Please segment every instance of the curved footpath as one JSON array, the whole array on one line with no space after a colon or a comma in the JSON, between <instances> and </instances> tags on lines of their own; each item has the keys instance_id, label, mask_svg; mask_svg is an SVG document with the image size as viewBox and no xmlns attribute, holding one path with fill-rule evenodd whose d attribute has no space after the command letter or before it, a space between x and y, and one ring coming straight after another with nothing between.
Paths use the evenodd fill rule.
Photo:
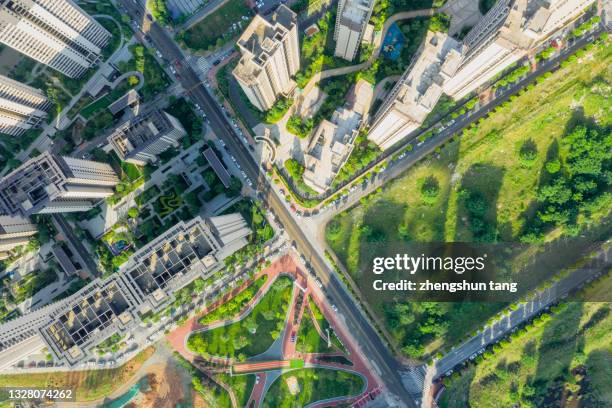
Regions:
<instances>
[{"instance_id":1,"label":"curved footpath","mask_svg":"<svg viewBox=\"0 0 612 408\"><path fill-rule=\"evenodd\" d=\"M424 9L397 13L389 17L384 24L381 35L377 37L375 47L371 55L368 60L362 63L350 66L329 69L314 74L302 91L303 95L307 93L319 82L324 79L336 76L349 74L354 72L368 69L373 63L379 57L383 41L390 26L398 21L420 17L425 17L434 15L437 9L433 8Z\"/></svg>"}]
</instances>

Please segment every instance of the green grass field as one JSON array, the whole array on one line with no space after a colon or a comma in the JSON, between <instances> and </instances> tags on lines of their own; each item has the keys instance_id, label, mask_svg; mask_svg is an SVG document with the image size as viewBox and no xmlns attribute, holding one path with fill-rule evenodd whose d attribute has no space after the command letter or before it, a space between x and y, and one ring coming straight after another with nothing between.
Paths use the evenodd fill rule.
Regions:
<instances>
[{"instance_id":1,"label":"green grass field","mask_svg":"<svg viewBox=\"0 0 612 408\"><path fill-rule=\"evenodd\" d=\"M315 368L317 369L300 369L287 372L280 376L270 387L263 400L262 407L267 408L286 408L299 406L301 407L317 401L334 397L349 396L355 395L361 391L364 385L361 377L351 373L335 370ZM287 378L295 377L299 386L300 391L296 395L292 395L287 384Z\"/></svg>"},{"instance_id":2,"label":"green grass field","mask_svg":"<svg viewBox=\"0 0 612 408\"><path fill-rule=\"evenodd\" d=\"M292 282L290 278L284 276L277 279L266 294L253 309L250 314L241 321L203 332L198 332L190 336L188 340L188 347L195 352L205 355L210 355L235 358L242 362L247 358L260 354L266 351L280 334L283 328L292 291Z\"/></svg>"},{"instance_id":3,"label":"green grass field","mask_svg":"<svg viewBox=\"0 0 612 408\"><path fill-rule=\"evenodd\" d=\"M360 257L367 253L367 242L426 242L519 241L527 222L536 214L537 192L543 177L544 165L561 140L576 123L590 122L602 129L612 124L611 103L609 97L612 60L610 46L599 46L530 88L441 150L439 157L430 157L413 167L398 179L388 184L385 189L362 204L338 215L328 224L326 234L327 242L346 267L358 286L361 280ZM443 346L455 343L475 329L504 305L496 304L445 303L436 306L436 331L415 340L411 333L422 326L420 317L427 318L433 315L425 310L412 311L415 318L402 320L397 311L375 304L374 308L385 317L391 334L408 355L415 356L433 352ZM592 204L588 211L578 214L576 225L580 230L609 216L610 196L605 194L602 199ZM484 229L475 237L474 222L466 207L465 192L477 194L484 198L483 219ZM433 179L437 185L435 197L424 195L424 187ZM546 232L545 240L553 240L564 232L560 227ZM522 154L525 144L536 154L527 163Z\"/></svg>"},{"instance_id":4,"label":"green grass field","mask_svg":"<svg viewBox=\"0 0 612 408\"><path fill-rule=\"evenodd\" d=\"M247 26L252 15L251 11L247 6L245 0L228 0L220 7L179 36L189 48L196 50L212 50L219 47L231 39L239 35ZM250 18L247 20L242 20L243 15ZM235 22L238 27L232 27Z\"/></svg>"},{"instance_id":5,"label":"green grass field","mask_svg":"<svg viewBox=\"0 0 612 408\"><path fill-rule=\"evenodd\" d=\"M475 366L471 366L460 375L445 381L447 387L440 402L440 407L451 408L466 407L557 406L603 407L612 405L612 390L609 386L612 370L610 363L612 356L611 342L609 334L612 329L612 320L609 303L569 303L566 308L544 323L537 325L519 338L512 340L502 350Z\"/></svg>"}]
</instances>

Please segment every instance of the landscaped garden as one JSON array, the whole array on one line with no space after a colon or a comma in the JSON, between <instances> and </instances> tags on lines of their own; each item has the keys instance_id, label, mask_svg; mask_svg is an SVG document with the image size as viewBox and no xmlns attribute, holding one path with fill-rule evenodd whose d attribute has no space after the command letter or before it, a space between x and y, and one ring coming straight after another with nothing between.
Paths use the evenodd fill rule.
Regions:
<instances>
[{"instance_id":1,"label":"landscaped garden","mask_svg":"<svg viewBox=\"0 0 612 408\"><path fill-rule=\"evenodd\" d=\"M357 375L346 371L319 368L303 368L305 369L292 370L284 373L275 380L268 390L263 400L262 407L269 408L286 408L298 406L304 406L319 401L335 397L352 396L359 394L365 386L363 379Z\"/></svg>"},{"instance_id":2,"label":"landscaped garden","mask_svg":"<svg viewBox=\"0 0 612 408\"><path fill-rule=\"evenodd\" d=\"M552 315L545 319L539 319L527 328L513 334L510 339L499 346L495 353L488 352L478 358L476 364L444 380L446 388L438 405L444 408L450 408L470 406L487 407L512 406L569 406L600 407L609 406L612 401L612 390L609 386L611 357L609 333L612 328L612 320L609 303L574 302L557 307Z\"/></svg>"},{"instance_id":3,"label":"landscaped garden","mask_svg":"<svg viewBox=\"0 0 612 408\"><path fill-rule=\"evenodd\" d=\"M200 324L206 324L217 321L231 318L237 316L239 312L243 310L250 300L256 295L267 279L267 275L264 275L256 280L229 301L221 304L209 313L206 314L199 319Z\"/></svg>"},{"instance_id":4,"label":"landscaped garden","mask_svg":"<svg viewBox=\"0 0 612 408\"><path fill-rule=\"evenodd\" d=\"M170 80L155 58L146 47L140 44L134 44L129 47L132 56L131 60L118 62L117 66L121 72L137 71L142 73L144 77L144 85L140 90L142 97L145 102L149 100L169 86Z\"/></svg>"},{"instance_id":5,"label":"landscaped garden","mask_svg":"<svg viewBox=\"0 0 612 408\"><path fill-rule=\"evenodd\" d=\"M323 314L315 303L309 298L297 335L296 346L296 350L306 353L322 353L345 352L345 348L339 340L330 324L325 318ZM320 332L316 329L315 322L319 328ZM331 340L328 343L328 334Z\"/></svg>"},{"instance_id":6,"label":"landscaped garden","mask_svg":"<svg viewBox=\"0 0 612 408\"><path fill-rule=\"evenodd\" d=\"M245 318L237 322L210 330L193 333L189 338L187 344L189 349L204 356L216 356L230 358L241 361L265 352L280 335L284 327L288 307L292 291L292 280L285 276L280 276L272 285L269 290Z\"/></svg>"},{"instance_id":7,"label":"landscaped garden","mask_svg":"<svg viewBox=\"0 0 612 408\"><path fill-rule=\"evenodd\" d=\"M612 116L606 90L609 86L604 79L611 61L610 48L601 44L582 51L563 64L560 70L541 79L547 83L533 85L468 130L438 151L439 155L414 166L405 175L386 186L384 190L362 200L362 204L338 215L327 226L326 237L328 243L346 267L357 286L361 281L361 266L368 264L367 245L390 242L541 242L583 234L606 219L610 211L609 181L604 176L609 170L609 139L605 129L609 128ZM471 333L504 305L492 303L387 303L382 301L372 305L383 319L396 344L410 357L419 357L456 343Z\"/></svg>"},{"instance_id":8,"label":"landscaped garden","mask_svg":"<svg viewBox=\"0 0 612 408\"><path fill-rule=\"evenodd\" d=\"M177 195L175 191L170 191L166 193L158 196L157 200L153 202L153 207L158 215L163 218L172 213L177 209L181 207L182 203L181 197Z\"/></svg>"}]
</instances>

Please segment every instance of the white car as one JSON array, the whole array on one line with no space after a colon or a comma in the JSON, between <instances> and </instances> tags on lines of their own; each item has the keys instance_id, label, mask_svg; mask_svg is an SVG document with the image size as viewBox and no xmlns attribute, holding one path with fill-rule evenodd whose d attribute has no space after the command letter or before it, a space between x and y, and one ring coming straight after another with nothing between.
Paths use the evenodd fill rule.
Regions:
<instances>
[{"instance_id":1,"label":"white car","mask_svg":"<svg viewBox=\"0 0 612 408\"><path fill-rule=\"evenodd\" d=\"M163 57L160 51L158 50L156 50L156 54L161 60Z\"/></svg>"},{"instance_id":2,"label":"white car","mask_svg":"<svg viewBox=\"0 0 612 408\"><path fill-rule=\"evenodd\" d=\"M217 139L219 140L219 144L223 147L227 147L226 146L225 142L221 139Z\"/></svg>"},{"instance_id":3,"label":"white car","mask_svg":"<svg viewBox=\"0 0 612 408\"><path fill-rule=\"evenodd\" d=\"M172 74L176 75L176 71L173 66L170 66L169 68L172 73Z\"/></svg>"}]
</instances>

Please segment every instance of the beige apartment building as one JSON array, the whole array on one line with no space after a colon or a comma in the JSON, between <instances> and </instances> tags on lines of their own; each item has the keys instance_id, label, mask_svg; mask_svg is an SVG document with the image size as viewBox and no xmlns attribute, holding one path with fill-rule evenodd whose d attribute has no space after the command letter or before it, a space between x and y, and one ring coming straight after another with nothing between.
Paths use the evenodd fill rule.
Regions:
<instances>
[{"instance_id":1,"label":"beige apartment building","mask_svg":"<svg viewBox=\"0 0 612 408\"><path fill-rule=\"evenodd\" d=\"M296 86L292 78L298 71L300 67L300 57L297 26L297 15L285 5L280 5L274 13L267 18L257 14L238 40L237 45L241 52L242 56L232 73L252 104L260 110L265 111L272 107L279 95L288 96Z\"/></svg>"},{"instance_id":2,"label":"beige apartment building","mask_svg":"<svg viewBox=\"0 0 612 408\"><path fill-rule=\"evenodd\" d=\"M102 49L111 37L110 33L71 0L11 0L9 1L0 1L0 42L72 78L79 77L89 68L99 61Z\"/></svg>"},{"instance_id":3,"label":"beige apartment building","mask_svg":"<svg viewBox=\"0 0 612 408\"><path fill-rule=\"evenodd\" d=\"M46 111L49 106L49 102L47 98L41 90L22 84L7 77L0 75L0 133L4 133L13 136L20 136L27 130L38 125L47 115Z\"/></svg>"},{"instance_id":4,"label":"beige apartment building","mask_svg":"<svg viewBox=\"0 0 612 408\"><path fill-rule=\"evenodd\" d=\"M460 61L460 44L454 39L443 33L436 33L429 31L416 57L391 91L386 100L379 109L373 121L367 138L377 144L381 149L385 150L404 138L419 127L435 106L443 92L443 86L455 73Z\"/></svg>"},{"instance_id":5,"label":"beige apartment building","mask_svg":"<svg viewBox=\"0 0 612 408\"><path fill-rule=\"evenodd\" d=\"M334 35L334 40L336 41L335 56L351 61L354 59L358 51L371 16L375 0L339 0Z\"/></svg>"},{"instance_id":6,"label":"beige apartment building","mask_svg":"<svg viewBox=\"0 0 612 408\"><path fill-rule=\"evenodd\" d=\"M461 99L510 66L525 56L530 49L547 39L558 30L582 14L589 5L593 4L595 0L500 0L468 34L464 40L462 62L456 74L444 86L445 93L456 99Z\"/></svg>"},{"instance_id":7,"label":"beige apartment building","mask_svg":"<svg viewBox=\"0 0 612 408\"><path fill-rule=\"evenodd\" d=\"M314 132L310 140L304 155L305 169L303 176L304 182L317 192L322 193L331 187L333 182L339 171L350 155L353 149L355 140L363 123L366 121L374 92L373 86L368 82L362 79L357 82L347 96L347 103L334 111L331 120L323 120Z\"/></svg>"}]
</instances>

